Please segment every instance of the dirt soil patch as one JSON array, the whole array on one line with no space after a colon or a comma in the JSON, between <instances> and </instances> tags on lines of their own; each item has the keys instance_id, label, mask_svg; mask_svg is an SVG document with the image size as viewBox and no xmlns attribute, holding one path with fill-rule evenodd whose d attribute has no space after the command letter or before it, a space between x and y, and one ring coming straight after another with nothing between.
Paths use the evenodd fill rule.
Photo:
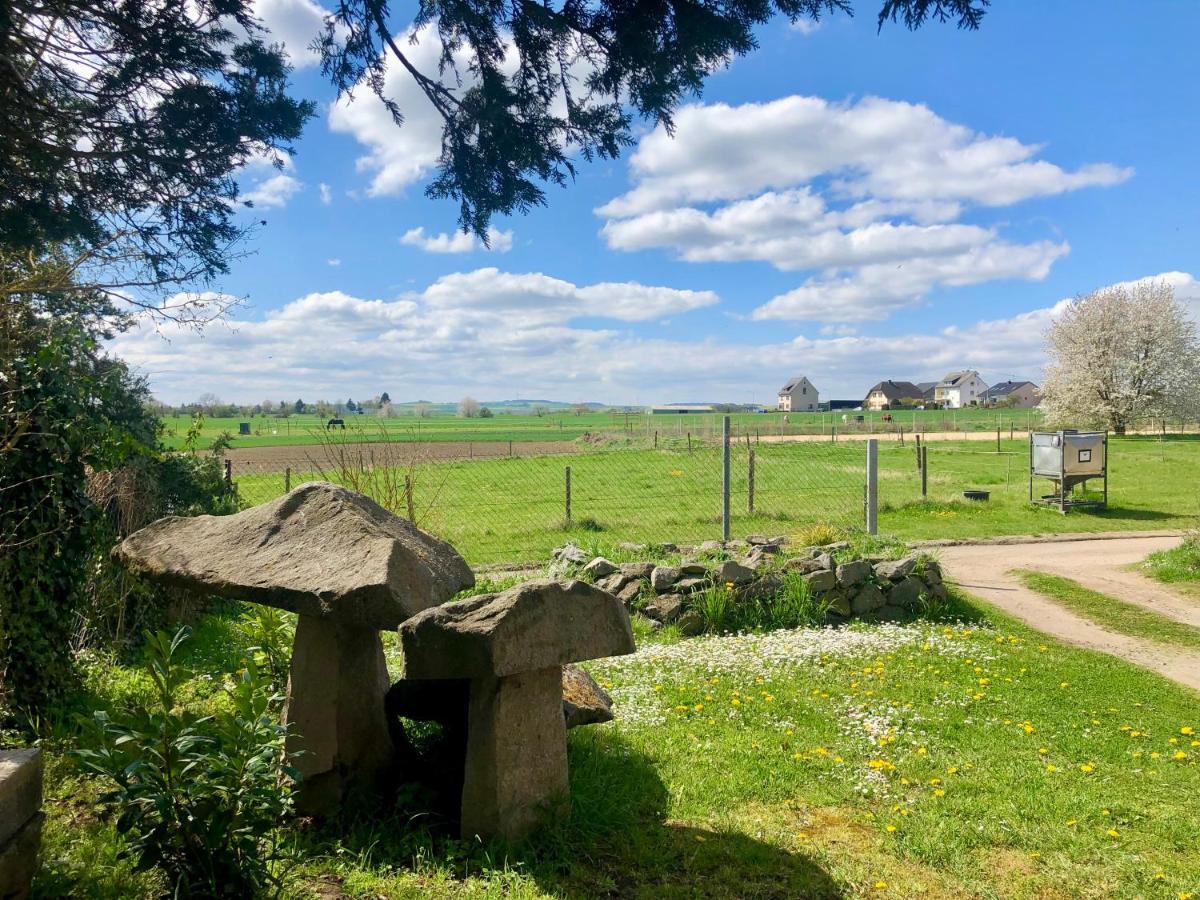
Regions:
<instances>
[{"instance_id":1,"label":"dirt soil patch","mask_svg":"<svg viewBox=\"0 0 1200 900\"><path fill-rule=\"evenodd\" d=\"M576 453L581 448L573 441L506 442L502 441L470 442L368 442L337 445L337 452L361 457L378 465L401 466L416 462L521 457ZM310 471L318 466L328 469L333 468L326 449L319 445L233 448L225 453L238 473L279 473L290 467L297 472Z\"/></svg>"},{"instance_id":2,"label":"dirt soil patch","mask_svg":"<svg viewBox=\"0 0 1200 900\"><path fill-rule=\"evenodd\" d=\"M1200 691L1200 653L1165 647L1153 642L1109 631L1028 589L1012 571L1016 569L1033 570L1069 578L1090 589L1148 608L1161 616L1200 627L1200 603L1127 569L1150 553L1172 547L1182 539L1176 534L1107 539L1017 544L975 544L940 548L937 553L947 577L969 593L982 598L1039 630L1077 646L1105 652L1154 671L1181 684Z\"/></svg>"}]
</instances>

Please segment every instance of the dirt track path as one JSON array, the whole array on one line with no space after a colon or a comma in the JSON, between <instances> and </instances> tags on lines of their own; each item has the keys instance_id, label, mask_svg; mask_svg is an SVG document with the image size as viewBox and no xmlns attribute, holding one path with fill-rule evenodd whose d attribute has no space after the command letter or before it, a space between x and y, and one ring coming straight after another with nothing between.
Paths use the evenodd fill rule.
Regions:
<instances>
[{"instance_id":1,"label":"dirt track path","mask_svg":"<svg viewBox=\"0 0 1200 900\"><path fill-rule=\"evenodd\" d=\"M1166 617L1200 627L1200 604L1126 569L1150 553L1176 545L1179 535L1141 535L1128 537L1071 541L964 545L941 548L937 551L948 577L964 589L1039 630L1072 644L1116 656L1200 691L1200 652L1167 647L1145 640L1111 632L1071 612L1025 587L1011 572L1015 568L1030 569L1071 578L1086 587L1135 603Z\"/></svg>"}]
</instances>

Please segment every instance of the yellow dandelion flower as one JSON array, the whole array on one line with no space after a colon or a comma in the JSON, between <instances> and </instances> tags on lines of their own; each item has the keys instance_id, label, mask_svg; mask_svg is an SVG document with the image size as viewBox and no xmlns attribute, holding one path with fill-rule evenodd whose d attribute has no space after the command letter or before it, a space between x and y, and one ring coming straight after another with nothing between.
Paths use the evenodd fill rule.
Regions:
<instances>
[{"instance_id":1,"label":"yellow dandelion flower","mask_svg":"<svg viewBox=\"0 0 1200 900\"><path fill-rule=\"evenodd\" d=\"M1188 754L1182 750L1176 750L1173 755L1174 760L1184 760L1188 758Z\"/></svg>"},{"instance_id":2,"label":"yellow dandelion flower","mask_svg":"<svg viewBox=\"0 0 1200 900\"><path fill-rule=\"evenodd\" d=\"M1040 747L1037 752L1041 755L1047 755L1049 751L1048 752L1048 748L1044 747Z\"/></svg>"},{"instance_id":3,"label":"yellow dandelion flower","mask_svg":"<svg viewBox=\"0 0 1200 900\"><path fill-rule=\"evenodd\" d=\"M693 708L696 712L702 711L705 706L701 703L696 703Z\"/></svg>"},{"instance_id":4,"label":"yellow dandelion flower","mask_svg":"<svg viewBox=\"0 0 1200 900\"><path fill-rule=\"evenodd\" d=\"M877 890L885 890L888 886L886 881L881 880L874 882L874 888Z\"/></svg>"},{"instance_id":5,"label":"yellow dandelion flower","mask_svg":"<svg viewBox=\"0 0 1200 900\"><path fill-rule=\"evenodd\" d=\"M1111 828L1107 831L1107 835L1112 838L1116 838L1119 837L1119 832L1116 828Z\"/></svg>"},{"instance_id":6,"label":"yellow dandelion flower","mask_svg":"<svg viewBox=\"0 0 1200 900\"><path fill-rule=\"evenodd\" d=\"M1090 763L1084 763L1079 766L1080 771L1084 773L1084 774L1088 774L1094 771L1094 765Z\"/></svg>"},{"instance_id":7,"label":"yellow dandelion flower","mask_svg":"<svg viewBox=\"0 0 1200 900\"><path fill-rule=\"evenodd\" d=\"M945 793L945 789L938 788L933 791L935 797L944 797Z\"/></svg>"},{"instance_id":8,"label":"yellow dandelion flower","mask_svg":"<svg viewBox=\"0 0 1200 900\"><path fill-rule=\"evenodd\" d=\"M1180 734L1187 736L1191 736L1196 733L1194 728L1190 726L1184 726L1180 728Z\"/></svg>"},{"instance_id":9,"label":"yellow dandelion flower","mask_svg":"<svg viewBox=\"0 0 1200 900\"><path fill-rule=\"evenodd\" d=\"M897 829L894 824L889 823L885 827L886 832L890 833L894 833Z\"/></svg>"},{"instance_id":10,"label":"yellow dandelion flower","mask_svg":"<svg viewBox=\"0 0 1200 900\"><path fill-rule=\"evenodd\" d=\"M1066 822L1066 827L1075 827L1078 823L1076 819L1071 819Z\"/></svg>"},{"instance_id":11,"label":"yellow dandelion flower","mask_svg":"<svg viewBox=\"0 0 1200 900\"><path fill-rule=\"evenodd\" d=\"M1048 764L1046 767L1046 772L1050 773L1054 773L1058 771L1058 767L1053 764Z\"/></svg>"},{"instance_id":12,"label":"yellow dandelion flower","mask_svg":"<svg viewBox=\"0 0 1200 900\"><path fill-rule=\"evenodd\" d=\"M1060 687L1061 689L1065 689L1069 687L1069 682L1064 681L1060 683Z\"/></svg>"}]
</instances>

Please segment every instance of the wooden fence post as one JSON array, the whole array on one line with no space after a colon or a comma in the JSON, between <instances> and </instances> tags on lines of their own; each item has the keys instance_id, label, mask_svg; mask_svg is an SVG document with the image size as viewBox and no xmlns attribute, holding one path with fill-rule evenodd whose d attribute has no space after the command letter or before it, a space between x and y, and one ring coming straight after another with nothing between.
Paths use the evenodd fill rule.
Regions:
<instances>
[{"instance_id":1,"label":"wooden fence post","mask_svg":"<svg viewBox=\"0 0 1200 900\"><path fill-rule=\"evenodd\" d=\"M405 474L405 495L409 521L415 523L415 508L412 479L411 475Z\"/></svg>"},{"instance_id":2,"label":"wooden fence post","mask_svg":"<svg viewBox=\"0 0 1200 900\"><path fill-rule=\"evenodd\" d=\"M285 493L290 492L291 488L291 466L285 468L284 485L285 489Z\"/></svg>"},{"instance_id":3,"label":"wooden fence post","mask_svg":"<svg viewBox=\"0 0 1200 900\"><path fill-rule=\"evenodd\" d=\"M565 466L565 519L568 526L571 522L572 517L571 506L571 466Z\"/></svg>"},{"instance_id":4,"label":"wooden fence post","mask_svg":"<svg viewBox=\"0 0 1200 900\"><path fill-rule=\"evenodd\" d=\"M920 448L921 463L920 468L921 494L922 500L927 499L927 482L928 460L928 448L927 444Z\"/></svg>"},{"instance_id":5,"label":"wooden fence post","mask_svg":"<svg viewBox=\"0 0 1200 900\"><path fill-rule=\"evenodd\" d=\"M232 471L232 460L228 459L223 459L224 479L227 486L232 486L233 482Z\"/></svg>"}]
</instances>

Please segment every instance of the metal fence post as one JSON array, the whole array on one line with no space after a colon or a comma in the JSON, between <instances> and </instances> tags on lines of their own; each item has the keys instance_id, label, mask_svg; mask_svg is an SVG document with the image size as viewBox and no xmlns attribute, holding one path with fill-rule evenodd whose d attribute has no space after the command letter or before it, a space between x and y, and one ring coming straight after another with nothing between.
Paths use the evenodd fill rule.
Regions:
<instances>
[{"instance_id":1,"label":"metal fence post","mask_svg":"<svg viewBox=\"0 0 1200 900\"><path fill-rule=\"evenodd\" d=\"M755 504L755 448L751 446L747 436L748 456L748 515L753 517Z\"/></svg>"},{"instance_id":2,"label":"metal fence post","mask_svg":"<svg viewBox=\"0 0 1200 900\"><path fill-rule=\"evenodd\" d=\"M571 510L571 466L565 466L565 518L567 523L570 524L572 515Z\"/></svg>"},{"instance_id":3,"label":"metal fence post","mask_svg":"<svg viewBox=\"0 0 1200 900\"><path fill-rule=\"evenodd\" d=\"M869 535L877 534L878 496L878 439L868 439L867 444L866 469L866 530Z\"/></svg>"},{"instance_id":4,"label":"metal fence post","mask_svg":"<svg viewBox=\"0 0 1200 900\"><path fill-rule=\"evenodd\" d=\"M730 538L731 527L730 518L730 417L726 415L722 419L722 540L727 542Z\"/></svg>"}]
</instances>

